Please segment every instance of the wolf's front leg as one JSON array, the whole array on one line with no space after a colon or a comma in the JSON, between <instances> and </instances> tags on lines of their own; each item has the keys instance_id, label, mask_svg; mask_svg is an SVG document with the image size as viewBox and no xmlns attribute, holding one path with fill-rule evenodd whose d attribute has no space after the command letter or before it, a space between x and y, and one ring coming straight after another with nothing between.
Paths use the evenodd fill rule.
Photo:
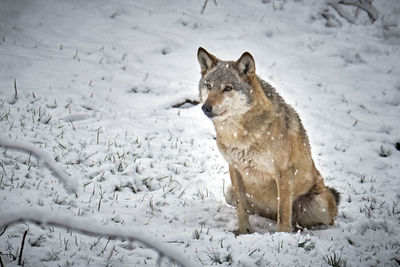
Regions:
<instances>
[{"instance_id":1,"label":"wolf's front leg","mask_svg":"<svg viewBox=\"0 0 400 267\"><path fill-rule=\"evenodd\" d=\"M251 233L251 228L249 220L249 216L247 210L247 205L246 194L241 174L231 165L229 165L229 168L230 176L233 188L235 193L237 204L238 225L238 229L237 233L240 234L244 234Z\"/></svg>"},{"instance_id":2,"label":"wolf's front leg","mask_svg":"<svg viewBox=\"0 0 400 267\"><path fill-rule=\"evenodd\" d=\"M292 224L291 226L292 218L292 191L293 193L292 187L293 185L291 168L287 170L281 171L279 173L279 177L277 181L278 197L278 212L277 221L278 231L285 232L291 232Z\"/></svg>"}]
</instances>

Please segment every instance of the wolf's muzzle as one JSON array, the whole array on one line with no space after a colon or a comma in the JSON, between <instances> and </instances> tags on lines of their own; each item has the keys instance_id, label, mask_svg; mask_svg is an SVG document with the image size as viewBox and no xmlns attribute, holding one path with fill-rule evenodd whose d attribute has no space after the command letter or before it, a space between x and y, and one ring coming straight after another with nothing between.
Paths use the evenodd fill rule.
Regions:
<instances>
[{"instance_id":1,"label":"wolf's muzzle","mask_svg":"<svg viewBox=\"0 0 400 267\"><path fill-rule=\"evenodd\" d=\"M202 107L202 109L205 115L210 118L214 117L215 115L212 111L212 106L209 104L205 103Z\"/></svg>"}]
</instances>

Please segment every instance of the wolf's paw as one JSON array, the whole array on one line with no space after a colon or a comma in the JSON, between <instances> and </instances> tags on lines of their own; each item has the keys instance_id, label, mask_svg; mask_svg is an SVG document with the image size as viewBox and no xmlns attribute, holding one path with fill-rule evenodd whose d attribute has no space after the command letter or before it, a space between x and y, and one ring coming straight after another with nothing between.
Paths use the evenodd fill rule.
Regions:
<instances>
[{"instance_id":1,"label":"wolf's paw","mask_svg":"<svg viewBox=\"0 0 400 267\"><path fill-rule=\"evenodd\" d=\"M243 229L238 228L240 229L238 229L233 231L233 232L235 235L236 236L244 234L250 234L254 232L252 231L251 227L247 227Z\"/></svg>"}]
</instances>

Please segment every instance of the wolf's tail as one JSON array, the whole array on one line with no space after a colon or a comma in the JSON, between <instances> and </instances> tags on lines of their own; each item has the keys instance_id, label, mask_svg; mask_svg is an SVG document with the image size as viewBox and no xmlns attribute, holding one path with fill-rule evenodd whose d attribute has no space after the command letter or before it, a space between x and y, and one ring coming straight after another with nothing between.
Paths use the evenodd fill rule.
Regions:
<instances>
[{"instance_id":1,"label":"wolf's tail","mask_svg":"<svg viewBox=\"0 0 400 267\"><path fill-rule=\"evenodd\" d=\"M341 198L341 196L340 192L335 189L336 188L327 187L331 192L334 197L336 204L336 206L338 206L340 202Z\"/></svg>"},{"instance_id":2,"label":"wolf's tail","mask_svg":"<svg viewBox=\"0 0 400 267\"><path fill-rule=\"evenodd\" d=\"M332 225L337 214L337 207L340 201L340 193L336 189L328 187L320 187L296 198L293 203L292 210L292 218L294 222L302 227L309 227L321 225Z\"/></svg>"}]
</instances>

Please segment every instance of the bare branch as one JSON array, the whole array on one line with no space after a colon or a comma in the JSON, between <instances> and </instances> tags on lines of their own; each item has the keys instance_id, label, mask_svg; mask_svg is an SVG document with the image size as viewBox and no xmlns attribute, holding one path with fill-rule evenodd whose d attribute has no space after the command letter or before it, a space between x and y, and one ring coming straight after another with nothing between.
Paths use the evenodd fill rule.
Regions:
<instances>
[{"instance_id":1,"label":"bare branch","mask_svg":"<svg viewBox=\"0 0 400 267\"><path fill-rule=\"evenodd\" d=\"M69 229L82 234L90 236L107 236L113 239L119 239L139 242L150 248L154 249L158 253L160 257L166 257L181 266L197 266L197 264L184 257L170 246L165 245L161 241L156 239L152 236L146 234L146 230L140 229L130 229L122 228L116 225L110 226L101 225L96 221L92 219L60 214L41 208L27 208L9 212L1 211L0 223L0 227L3 226L21 223L30 222L41 225L44 224Z\"/></svg>"},{"instance_id":2,"label":"bare branch","mask_svg":"<svg viewBox=\"0 0 400 267\"><path fill-rule=\"evenodd\" d=\"M55 175L64 185L67 191L75 193L79 192L78 191L78 185L77 181L72 179L68 176L59 168L57 164L53 159L43 152L34 146L28 143L18 141L18 143L13 141L7 140L2 136L0 136L0 146L7 148L16 150L28 153L33 155L40 160L52 170Z\"/></svg>"}]
</instances>

